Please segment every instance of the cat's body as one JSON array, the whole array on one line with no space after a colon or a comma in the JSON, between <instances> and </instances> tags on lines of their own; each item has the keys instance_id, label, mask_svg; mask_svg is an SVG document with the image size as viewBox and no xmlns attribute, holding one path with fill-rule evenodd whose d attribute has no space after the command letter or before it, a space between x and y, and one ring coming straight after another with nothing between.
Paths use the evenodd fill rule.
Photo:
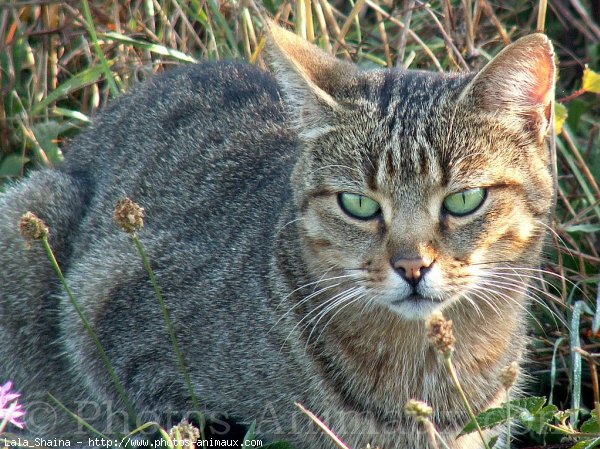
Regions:
<instances>
[{"instance_id":1,"label":"cat's body","mask_svg":"<svg viewBox=\"0 0 600 449\"><path fill-rule=\"evenodd\" d=\"M450 438L453 448L467 449L480 447L473 435L453 441L467 417L447 374L427 340L424 318L440 305L454 324L457 341L454 361L473 407L479 411L503 399L498 372L512 361L521 359L524 348L525 286L502 288L500 278L492 279L500 293L475 291L469 299L459 297L460 281L444 279L479 263L535 269L545 226L551 206L552 185L545 142L547 93L552 91L553 67L533 93L541 97L528 113L506 123L478 97L488 86L480 77L392 71L360 72L351 65L338 63L275 28L273 58L281 91L271 75L239 63L213 63L179 69L157 78L115 102L72 146L62 169L38 172L0 197L0 245L4 254L0 275L0 376L12 379L30 410L29 430L33 435L71 437L80 425L48 400L48 391L104 433L125 432L124 405L106 369L63 290L39 242L28 248L18 231L20 215L31 210L48 222L51 242L68 281L104 347L142 420L192 413L192 404L154 290L131 238L116 226L111 212L119 198L129 196L146 208L145 228L138 234L148 253L169 310L198 401L209 418L219 415L247 423L257 418L259 434L293 441L298 449L317 449L334 447L293 405L298 401L315 413L357 449L371 443L384 449L429 447L424 434L402 411L408 398L428 401L435 409L433 420ZM480 215L443 218L439 209L447 194L480 185L487 188ZM358 219L342 211L341 192L367 194L381 206L376 219ZM551 49L546 39L537 36L537 66L551 65ZM427 256L415 281L409 261ZM492 146L511 147L515 153L492 155ZM445 264L449 274L434 271ZM467 161L479 148L484 154ZM287 94L288 111L279 92ZM460 220L470 220L464 232Z\"/></svg>"}]
</instances>

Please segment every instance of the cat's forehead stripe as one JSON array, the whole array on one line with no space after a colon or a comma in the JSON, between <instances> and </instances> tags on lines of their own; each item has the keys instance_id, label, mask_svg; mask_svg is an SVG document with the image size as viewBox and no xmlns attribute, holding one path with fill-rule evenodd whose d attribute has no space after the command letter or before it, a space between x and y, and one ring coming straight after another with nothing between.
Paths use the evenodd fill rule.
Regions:
<instances>
[{"instance_id":1,"label":"cat's forehead stripe","mask_svg":"<svg viewBox=\"0 0 600 449\"><path fill-rule=\"evenodd\" d=\"M430 111L437 107L443 99L437 93L441 82L437 78L422 74L415 75L397 71L382 71L380 75L379 89L373 93L382 120L389 144L386 149L375 147L377 166L373 181L369 180L369 184L384 187L400 188L405 183L412 183L420 176L427 175L435 184L446 183L449 176L447 164L443 161L444 153L439 143L435 144L439 140L432 137L431 121L424 112ZM415 120L415 115L419 115L421 119Z\"/></svg>"}]
</instances>

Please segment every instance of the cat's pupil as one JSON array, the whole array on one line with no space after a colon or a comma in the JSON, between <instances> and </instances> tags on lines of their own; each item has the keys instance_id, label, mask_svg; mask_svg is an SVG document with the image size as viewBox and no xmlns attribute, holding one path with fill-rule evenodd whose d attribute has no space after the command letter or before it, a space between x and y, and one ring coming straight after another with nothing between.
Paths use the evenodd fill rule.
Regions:
<instances>
[{"instance_id":1,"label":"cat's pupil","mask_svg":"<svg viewBox=\"0 0 600 449\"><path fill-rule=\"evenodd\" d=\"M378 202L364 195L345 192L338 194L338 202L341 209L348 215L353 218L364 220L369 220L374 218L380 214L380 206Z\"/></svg>"},{"instance_id":2,"label":"cat's pupil","mask_svg":"<svg viewBox=\"0 0 600 449\"><path fill-rule=\"evenodd\" d=\"M483 188L471 188L473 189L468 189L449 195L444 199L443 206L445 212L455 216L465 216L475 212L483 204L486 199L487 193L487 189Z\"/></svg>"}]
</instances>

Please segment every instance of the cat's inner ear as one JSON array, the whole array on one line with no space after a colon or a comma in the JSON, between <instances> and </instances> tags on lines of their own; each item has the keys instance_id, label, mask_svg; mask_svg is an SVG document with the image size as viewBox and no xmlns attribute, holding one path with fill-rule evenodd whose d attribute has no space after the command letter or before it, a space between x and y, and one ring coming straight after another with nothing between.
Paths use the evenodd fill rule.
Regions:
<instances>
[{"instance_id":1,"label":"cat's inner ear","mask_svg":"<svg viewBox=\"0 0 600 449\"><path fill-rule=\"evenodd\" d=\"M534 133L538 141L542 140L546 134L551 119L556 71L555 67L553 45L544 34L537 33L522 38L507 47L502 51L478 73L464 91L464 95L474 101L477 106L519 127Z\"/></svg>"},{"instance_id":2,"label":"cat's inner ear","mask_svg":"<svg viewBox=\"0 0 600 449\"><path fill-rule=\"evenodd\" d=\"M296 115L295 119L299 121L298 125L303 128L321 127L329 112L335 111L340 107L337 96L342 92L343 88L358 70L354 65L337 59L296 35L271 22L267 23L268 31L267 57L269 63L273 69L275 77L281 88L286 101Z\"/></svg>"}]
</instances>

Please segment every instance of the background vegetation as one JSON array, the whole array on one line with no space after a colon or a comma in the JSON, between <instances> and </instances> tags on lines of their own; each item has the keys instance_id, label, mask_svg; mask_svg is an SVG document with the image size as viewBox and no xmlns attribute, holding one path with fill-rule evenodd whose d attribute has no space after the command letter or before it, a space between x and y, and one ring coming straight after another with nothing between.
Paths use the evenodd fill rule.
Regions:
<instances>
[{"instance_id":1,"label":"background vegetation","mask_svg":"<svg viewBox=\"0 0 600 449\"><path fill-rule=\"evenodd\" d=\"M519 0L435 0L428 3L417 0L265 0L263 5L254 0L96 0L92 1L0 0L0 191L8 181L22 177L29 169L56 166L63 161L66 144L111 100L134 83L177 64L186 64L205 59L242 58L264 66L260 53L264 42L260 14L271 14L326 50L367 67L394 66L453 71L478 69L509 42L543 27L555 45L560 71L557 93L560 117L568 114L556 143L559 184L556 216L544 266L545 274L537 292L544 305L532 305L530 380L530 393L544 396L561 409L583 409L582 417L598 403L599 393L596 363L600 346L600 292L598 288L600 259L600 141L598 137L600 112L600 79L593 76L600 71L600 0L563 0L541 1ZM560 443L564 436L547 434L523 435L522 448ZM566 424L577 425L572 413Z\"/></svg>"}]
</instances>

